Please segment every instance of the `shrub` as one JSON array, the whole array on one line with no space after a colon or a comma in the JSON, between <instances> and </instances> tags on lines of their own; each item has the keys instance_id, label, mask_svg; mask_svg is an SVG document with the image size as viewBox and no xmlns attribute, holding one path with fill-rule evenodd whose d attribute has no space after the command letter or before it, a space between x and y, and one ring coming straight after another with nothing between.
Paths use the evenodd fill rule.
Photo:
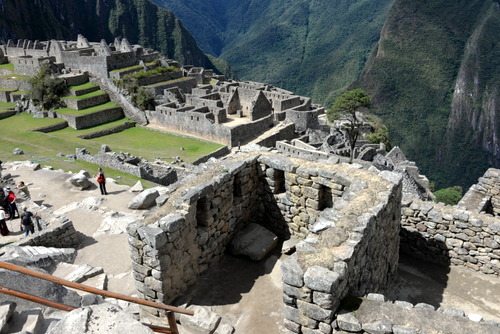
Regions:
<instances>
[{"instance_id":1,"label":"shrub","mask_svg":"<svg viewBox=\"0 0 500 334\"><path fill-rule=\"evenodd\" d=\"M436 197L435 202L440 202L444 203L448 205L455 205L459 202L462 197L463 190L462 187L458 186L455 186L439 190L433 193Z\"/></svg>"},{"instance_id":2,"label":"shrub","mask_svg":"<svg viewBox=\"0 0 500 334\"><path fill-rule=\"evenodd\" d=\"M54 76L51 72L49 64L43 64L39 73L30 79L31 88L28 92L28 97L32 100L34 105L41 105L44 110L49 110L60 106L61 104L60 96L64 95L67 90L67 86L63 79Z\"/></svg>"},{"instance_id":3,"label":"shrub","mask_svg":"<svg viewBox=\"0 0 500 334\"><path fill-rule=\"evenodd\" d=\"M142 87L138 88L138 89L136 93L132 94L131 98L131 102L137 107L143 111L147 109L153 109L154 107L154 97L150 90L145 89Z\"/></svg>"}]
</instances>

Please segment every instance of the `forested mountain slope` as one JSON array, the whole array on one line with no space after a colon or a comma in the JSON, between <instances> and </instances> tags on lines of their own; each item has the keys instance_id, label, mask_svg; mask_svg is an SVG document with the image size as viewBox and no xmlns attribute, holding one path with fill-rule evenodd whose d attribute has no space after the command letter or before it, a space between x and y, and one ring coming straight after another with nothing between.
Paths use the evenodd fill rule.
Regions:
<instances>
[{"instance_id":1,"label":"forested mountain slope","mask_svg":"<svg viewBox=\"0 0 500 334\"><path fill-rule=\"evenodd\" d=\"M177 18L169 11L159 7L147 0L8 0L1 0L0 5L0 41L4 43L9 39L21 39L40 40L57 39L76 40L77 34L82 34L90 41L99 41L103 39L109 42L113 41L115 37L126 37L130 42L153 48L185 64L215 68L209 59L198 47L195 41Z\"/></svg>"},{"instance_id":2,"label":"forested mountain slope","mask_svg":"<svg viewBox=\"0 0 500 334\"><path fill-rule=\"evenodd\" d=\"M439 183L439 187L454 185L469 186L490 166L500 167L500 151L499 147L500 121L498 113L500 78L500 15L498 1L486 0L431 1L396 0L382 31L378 46L359 81L352 86L364 88L371 94L375 108L389 126L392 143L401 146L410 158L417 161L423 172Z\"/></svg>"},{"instance_id":3,"label":"forested mountain slope","mask_svg":"<svg viewBox=\"0 0 500 334\"><path fill-rule=\"evenodd\" d=\"M311 96L318 102L331 102L354 80L359 76L378 38L392 0L359 0L343 1L319 0L315 1L295 0L151 0L161 6L170 9L182 20L204 51L227 60L240 79L268 82L304 95Z\"/></svg>"}]
</instances>

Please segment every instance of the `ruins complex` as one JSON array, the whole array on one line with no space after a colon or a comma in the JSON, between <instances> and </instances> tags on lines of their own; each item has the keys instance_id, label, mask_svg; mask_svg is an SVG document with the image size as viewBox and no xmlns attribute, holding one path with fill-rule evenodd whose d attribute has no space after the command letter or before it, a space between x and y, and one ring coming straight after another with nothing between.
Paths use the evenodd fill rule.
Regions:
<instances>
[{"instance_id":1,"label":"ruins complex","mask_svg":"<svg viewBox=\"0 0 500 334\"><path fill-rule=\"evenodd\" d=\"M285 333L322 334L353 332L365 333L426 333L432 330L443 333L456 326L450 310L435 310L431 305L416 305L394 302L405 316L392 316L385 310L383 293L396 274L400 250L429 261L462 266L497 278L500 273L500 172L491 168L455 207L434 203L428 180L397 146L386 152L385 145L361 140L357 143L354 163L349 165L345 133L340 129L326 124L322 116L326 110L307 98L267 84L229 80L208 70L180 64L164 58L157 52L117 39L112 43L89 43L82 35L75 41L21 41L0 46L0 61L13 63L17 73L29 76L36 75L44 62L52 65L69 86L92 82L105 92L77 102L66 101L68 108L80 110L112 100L118 105L90 115L72 116L57 110L39 110L25 101L25 96L16 92L28 89L25 81L1 77L0 86L10 88L1 92L0 99L19 103L20 108L39 117L60 117L77 130L126 116L140 126L193 136L227 145L224 149L198 163L203 167L185 166L181 169L168 163L150 164L134 156L112 152L106 147L93 157L82 147L76 151L76 158L122 171L168 186L157 206L145 220L128 224L129 249L137 291L141 298L167 304L174 303L195 284L201 275L227 252L238 249L235 240L262 228L253 243L267 241L262 247L269 251L279 241L297 240L293 253L281 264ZM49 227L21 245L56 247L75 247L77 243L71 222L52 216ZM158 67L170 68L168 72L141 79L140 85L154 96L154 108L143 111L131 104L128 95L116 82L133 73L150 70ZM462 314L457 323L471 333L498 333L500 329L496 323L468 321ZM361 305L376 305L378 313L371 318L363 318L343 303L345 297L363 298ZM415 325L410 319L424 317L436 319L432 324ZM157 310L144 308L142 313L161 316ZM258 257L253 250L239 253ZM222 157L232 149L234 155Z\"/></svg>"}]
</instances>

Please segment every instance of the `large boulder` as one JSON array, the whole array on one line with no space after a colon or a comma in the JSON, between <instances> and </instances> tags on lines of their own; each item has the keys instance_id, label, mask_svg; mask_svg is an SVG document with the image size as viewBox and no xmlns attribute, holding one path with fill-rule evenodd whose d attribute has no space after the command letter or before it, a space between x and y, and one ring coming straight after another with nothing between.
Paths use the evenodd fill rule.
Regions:
<instances>
[{"instance_id":1,"label":"large boulder","mask_svg":"<svg viewBox=\"0 0 500 334\"><path fill-rule=\"evenodd\" d=\"M147 209L155 205L155 201L158 196L159 198L159 193L157 189L156 188L152 188L144 191L140 193L140 194L136 196L129 202L128 207L130 209Z\"/></svg>"},{"instance_id":2,"label":"large boulder","mask_svg":"<svg viewBox=\"0 0 500 334\"><path fill-rule=\"evenodd\" d=\"M276 245L278 241L278 237L273 233L260 225L253 223L251 223L234 237L231 243L231 252L235 255L244 255L255 261L259 261L265 257Z\"/></svg>"},{"instance_id":3,"label":"large boulder","mask_svg":"<svg viewBox=\"0 0 500 334\"><path fill-rule=\"evenodd\" d=\"M126 233L126 229L129 224L141 222L142 218L138 217L135 215L129 213L119 212L113 212L105 218L104 218L99 228L93 235L94 238L103 235L115 235L119 234Z\"/></svg>"},{"instance_id":4,"label":"large boulder","mask_svg":"<svg viewBox=\"0 0 500 334\"><path fill-rule=\"evenodd\" d=\"M80 171L80 172L70 177L68 180L74 187L79 189L82 190L86 189L92 186L92 182L90 181L90 177L89 173L83 170Z\"/></svg>"},{"instance_id":5,"label":"large boulder","mask_svg":"<svg viewBox=\"0 0 500 334\"><path fill-rule=\"evenodd\" d=\"M151 329L145 326L128 314L124 312L117 306L107 303L92 305L74 310L65 315L59 322L52 323L47 331L47 334L55 334L66 333L79 334L96 333L119 334L125 333L144 334L150 334L154 333Z\"/></svg>"}]
</instances>

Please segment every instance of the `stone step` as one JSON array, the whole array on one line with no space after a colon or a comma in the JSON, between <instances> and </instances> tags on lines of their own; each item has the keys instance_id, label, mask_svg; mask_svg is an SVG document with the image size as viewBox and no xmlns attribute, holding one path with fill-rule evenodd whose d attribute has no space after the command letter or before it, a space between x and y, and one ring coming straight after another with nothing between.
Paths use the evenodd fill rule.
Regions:
<instances>
[{"instance_id":1,"label":"stone step","mask_svg":"<svg viewBox=\"0 0 500 334\"><path fill-rule=\"evenodd\" d=\"M55 262L72 262L76 256L76 250L72 248L60 248L37 246L24 246L10 245L5 247L4 248L4 255L0 258L4 261L14 263L20 265L36 264L37 266L44 267L49 266Z\"/></svg>"}]
</instances>

